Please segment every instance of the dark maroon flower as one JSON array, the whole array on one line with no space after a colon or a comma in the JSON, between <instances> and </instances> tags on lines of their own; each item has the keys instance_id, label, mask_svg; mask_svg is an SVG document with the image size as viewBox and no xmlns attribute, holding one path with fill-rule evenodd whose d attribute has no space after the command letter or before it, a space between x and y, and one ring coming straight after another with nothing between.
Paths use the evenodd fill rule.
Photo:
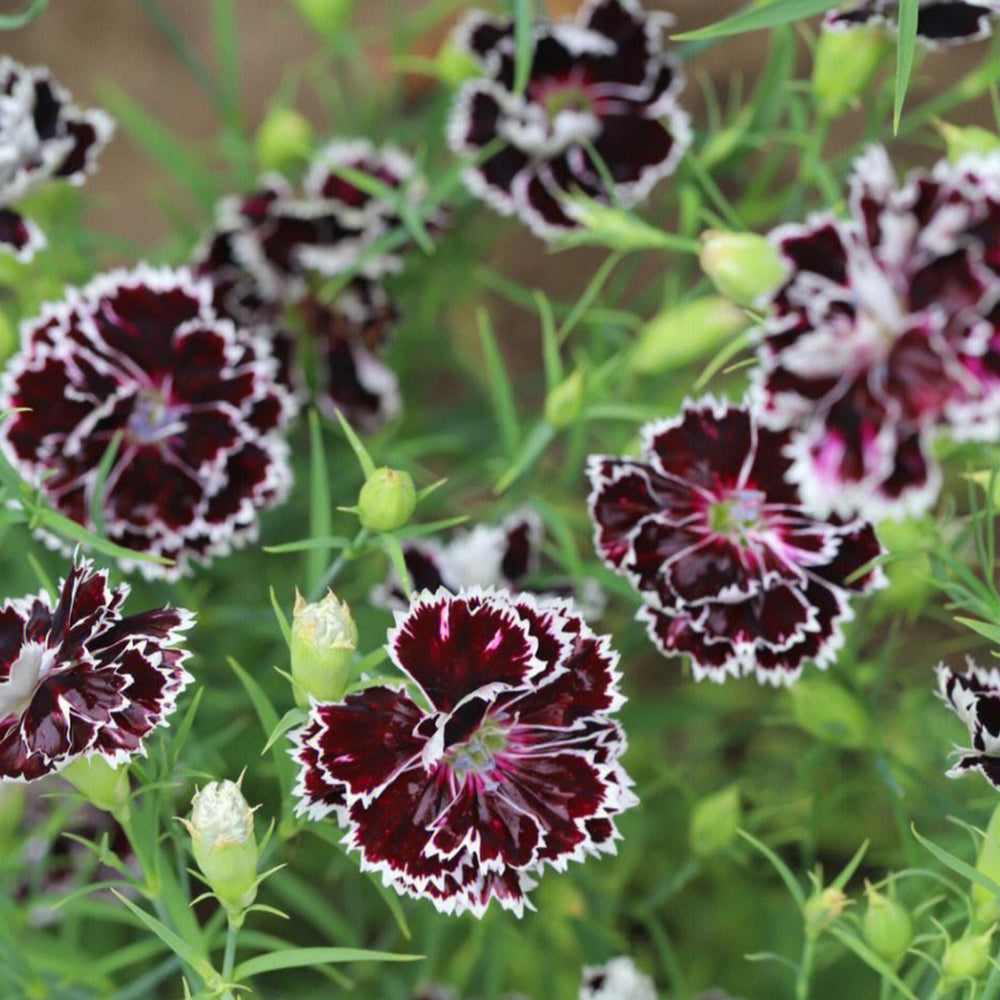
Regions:
<instances>
[{"instance_id":1,"label":"dark maroon flower","mask_svg":"<svg viewBox=\"0 0 1000 1000\"><path fill-rule=\"evenodd\" d=\"M41 231L11 207L49 180L64 180L77 186L94 170L97 156L112 136L115 124L104 111L94 109L82 111L74 106L70 95L54 81L46 69L40 67L28 68L5 56L0 58L0 149L4 150L0 163L0 249L13 253L21 260L28 260L45 242Z\"/></svg>"},{"instance_id":2,"label":"dark maroon flower","mask_svg":"<svg viewBox=\"0 0 1000 1000\"><path fill-rule=\"evenodd\" d=\"M371 686L338 702L314 704L308 724L294 735L293 757L299 762L298 811L315 819L333 812L348 830L344 843L361 852L362 870L381 872L385 883L401 893L431 900L441 912L483 914L493 900L520 915L528 903L526 893L546 865L563 871L568 862L616 849L615 816L636 802L619 762L626 740L613 717L624 700L618 691L617 658L606 638L593 634L568 602L539 603L528 597L475 588L453 594L423 592L398 619L387 648L409 687Z\"/></svg>"},{"instance_id":3,"label":"dark maroon flower","mask_svg":"<svg viewBox=\"0 0 1000 1000\"><path fill-rule=\"evenodd\" d=\"M564 200L567 195L582 194L598 200L633 205L645 199L656 182L672 173L691 140L689 120L675 102L684 80L674 59L666 51L662 30L673 21L667 14L646 12L636 0L585 0L575 20L535 24L531 38L531 67L524 93L515 92L516 44L513 22L475 11L457 32L457 44L477 60L485 76L466 83L457 97L447 135L455 152L478 157L489 147L489 155L465 172L468 189L504 214L518 214L539 237L555 238L578 226ZM614 194L607 189L606 176L614 181Z\"/></svg>"},{"instance_id":4,"label":"dark maroon flower","mask_svg":"<svg viewBox=\"0 0 1000 1000\"><path fill-rule=\"evenodd\" d=\"M561 581L538 587L528 586L527 580L538 568L543 529L541 521L531 509L521 509L509 515L498 525L479 524L469 529L458 529L446 545L430 540L412 539L403 543L403 553L414 591L435 590L441 586L454 593L466 587L496 587L517 592L528 591L542 598L572 597L584 618L591 623L602 615L605 596L593 581L585 581L576 588ZM396 572L391 569L388 579L372 591L371 600L377 606L387 609L405 609L408 603L406 594Z\"/></svg>"},{"instance_id":5,"label":"dark maroon flower","mask_svg":"<svg viewBox=\"0 0 1000 1000\"><path fill-rule=\"evenodd\" d=\"M652 640L665 655L688 654L696 679L754 674L761 683L789 684L798 678L806 660L825 668L842 644L841 625L853 617L848 596L869 591L882 583L881 571L868 565L882 552L871 525L863 520L818 519L803 508L797 488L788 481L787 434L759 427L746 407L705 400L687 404L680 417L645 426L643 455L638 459L592 456L589 463L591 512L597 549L610 567L632 581L645 603L637 617L646 623Z\"/></svg>"},{"instance_id":6,"label":"dark maroon flower","mask_svg":"<svg viewBox=\"0 0 1000 1000\"><path fill-rule=\"evenodd\" d=\"M851 187L849 220L819 214L803 225L783 226L770 235L790 266L790 279L773 297L761 338L755 391L761 417L770 426L791 431L789 477L799 485L804 502L818 513L862 514L871 518L925 511L939 492L940 470L928 451L931 438L943 431L958 439L997 440L1000 425L1000 156L939 163L932 173L913 172L899 188L884 149L874 146L858 161Z\"/></svg>"},{"instance_id":7,"label":"dark maroon flower","mask_svg":"<svg viewBox=\"0 0 1000 1000\"><path fill-rule=\"evenodd\" d=\"M47 593L6 602L0 610L0 780L30 781L58 771L79 758L98 755L117 767L144 753L144 741L157 728L166 725L181 692L192 679L183 666L190 653L178 647L183 632L193 624L193 614L182 609L160 608L127 617L121 615L129 587L110 588L106 571L95 572L89 560L76 563L62 585L54 607Z\"/></svg>"},{"instance_id":8,"label":"dark maroon flower","mask_svg":"<svg viewBox=\"0 0 1000 1000\"><path fill-rule=\"evenodd\" d=\"M286 444L278 432L294 410L290 396L277 381L277 363L266 340L218 316L210 304L211 287L184 271L156 270L142 266L130 272L118 271L99 277L82 290L70 290L64 303L46 307L39 318L25 328L22 345L5 374L2 407L13 411L0 432L9 458L62 513L87 527L101 461L114 439L121 441L104 485L103 517L106 536L121 546L175 560L169 569L145 561L137 564L145 575L175 577L188 570L193 559L204 563L255 537L260 511L281 501L291 483Z\"/></svg>"},{"instance_id":9,"label":"dark maroon flower","mask_svg":"<svg viewBox=\"0 0 1000 1000\"><path fill-rule=\"evenodd\" d=\"M979 667L970 660L964 673L956 672L942 663L936 668L939 695L968 727L972 746L959 751L959 759L947 773L949 777L959 777L977 770L996 788L1000 791L1000 669L986 670Z\"/></svg>"},{"instance_id":10,"label":"dark maroon flower","mask_svg":"<svg viewBox=\"0 0 1000 1000\"><path fill-rule=\"evenodd\" d=\"M989 37L993 32L995 20L1000 13L1000 4L993 0L983 0L973 3L962 0L921 0L917 28L917 36L930 47L969 42ZM866 24L880 24L895 30L898 20L898 0L862 0L861 3L828 12L825 21L825 27L836 30L842 30Z\"/></svg>"}]
</instances>

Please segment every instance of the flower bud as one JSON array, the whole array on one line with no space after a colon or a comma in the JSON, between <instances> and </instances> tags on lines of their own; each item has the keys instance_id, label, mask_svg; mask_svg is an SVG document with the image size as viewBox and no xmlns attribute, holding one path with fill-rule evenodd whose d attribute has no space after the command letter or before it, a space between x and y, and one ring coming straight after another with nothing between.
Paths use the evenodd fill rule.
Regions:
<instances>
[{"instance_id":1,"label":"flower bud","mask_svg":"<svg viewBox=\"0 0 1000 1000\"><path fill-rule=\"evenodd\" d=\"M451 88L458 88L467 80L479 76L481 71L475 59L468 53L456 46L450 37L441 46L436 57L436 69L438 78L447 86Z\"/></svg>"},{"instance_id":2,"label":"flower bud","mask_svg":"<svg viewBox=\"0 0 1000 1000\"><path fill-rule=\"evenodd\" d=\"M886 32L878 26L866 26L843 31L822 31L815 49L812 77L812 89L821 117L830 118L838 116L858 101L867 90L875 74L885 57L892 50L892 44Z\"/></svg>"},{"instance_id":3,"label":"flower bud","mask_svg":"<svg viewBox=\"0 0 1000 1000\"><path fill-rule=\"evenodd\" d=\"M385 467L376 470L368 477L359 494L359 517L363 526L370 531L386 532L396 530L407 523L416 506L416 493L412 479L408 473Z\"/></svg>"},{"instance_id":4,"label":"flower bud","mask_svg":"<svg viewBox=\"0 0 1000 1000\"><path fill-rule=\"evenodd\" d=\"M605 204L591 197L581 195L568 197L564 204L565 211L579 224L579 229L564 236L564 241L569 244L584 243L595 243L609 248L628 250L655 249L673 249L677 238L644 221L633 213L619 207Z\"/></svg>"},{"instance_id":5,"label":"flower bud","mask_svg":"<svg viewBox=\"0 0 1000 1000\"><path fill-rule=\"evenodd\" d=\"M862 924L864 938L869 947L892 968L896 968L906 954L913 937L913 928L912 921L906 909L896 900L880 893L870 884L867 888L868 903Z\"/></svg>"},{"instance_id":6,"label":"flower bud","mask_svg":"<svg viewBox=\"0 0 1000 1000\"><path fill-rule=\"evenodd\" d=\"M312 146L312 128L308 120L293 109L276 107L270 110L258 129L255 139L256 154L259 165L265 170L286 172L309 157Z\"/></svg>"},{"instance_id":7,"label":"flower bud","mask_svg":"<svg viewBox=\"0 0 1000 1000\"><path fill-rule=\"evenodd\" d=\"M225 780L210 783L194 795L190 819L183 822L191 836L194 857L213 892L228 911L237 914L251 904L256 896L258 849L254 829L253 811L246 802L238 783Z\"/></svg>"},{"instance_id":8,"label":"flower bud","mask_svg":"<svg viewBox=\"0 0 1000 1000\"><path fill-rule=\"evenodd\" d=\"M997 884L1000 884L1000 804L994 811L986 830L986 835L979 852L975 869ZM977 929L984 929L992 926L998 918L998 901L996 895L983 886L973 882L972 889L972 898Z\"/></svg>"},{"instance_id":9,"label":"flower bud","mask_svg":"<svg viewBox=\"0 0 1000 1000\"><path fill-rule=\"evenodd\" d=\"M945 981L956 981L970 978L974 980L982 977L989 968L992 954L991 940L995 926L984 933L979 935L967 934L957 941L949 943L941 960L941 968Z\"/></svg>"},{"instance_id":10,"label":"flower bud","mask_svg":"<svg viewBox=\"0 0 1000 1000\"><path fill-rule=\"evenodd\" d=\"M584 371L578 367L574 372L550 390L545 402L545 417L554 428L562 430L574 424L582 412L585 400Z\"/></svg>"},{"instance_id":11,"label":"flower bud","mask_svg":"<svg viewBox=\"0 0 1000 1000\"><path fill-rule=\"evenodd\" d=\"M830 926L839 918L850 903L849 899L841 889L831 886L824 889L817 889L807 901L804 910L806 934L813 939Z\"/></svg>"},{"instance_id":12,"label":"flower bud","mask_svg":"<svg viewBox=\"0 0 1000 1000\"><path fill-rule=\"evenodd\" d=\"M709 855L727 847L735 840L742 818L742 811L738 786L734 784L701 800L696 804L692 813L689 831L690 844L694 854Z\"/></svg>"},{"instance_id":13,"label":"flower bud","mask_svg":"<svg viewBox=\"0 0 1000 1000\"><path fill-rule=\"evenodd\" d=\"M318 701L337 701L343 695L358 638L358 632L347 603L339 601L331 590L320 602L307 603L297 591L291 630L291 667L296 703L302 708L308 708L310 695Z\"/></svg>"},{"instance_id":14,"label":"flower bud","mask_svg":"<svg viewBox=\"0 0 1000 1000\"><path fill-rule=\"evenodd\" d=\"M127 766L114 767L102 756L95 754L89 757L78 759L63 769L60 774L97 808L118 815L127 815L130 797L130 787Z\"/></svg>"},{"instance_id":15,"label":"flower bud","mask_svg":"<svg viewBox=\"0 0 1000 1000\"><path fill-rule=\"evenodd\" d=\"M871 723L863 705L855 695L834 681L823 678L812 678L808 680L801 680L789 690L794 718L799 726L816 737L844 747L860 747L869 743L872 735Z\"/></svg>"},{"instance_id":16,"label":"flower bud","mask_svg":"<svg viewBox=\"0 0 1000 1000\"><path fill-rule=\"evenodd\" d=\"M954 163L969 155L989 155L1000 151L1000 137L996 133L978 126L956 126L940 120L934 123L946 142L948 159Z\"/></svg>"},{"instance_id":17,"label":"flower bud","mask_svg":"<svg viewBox=\"0 0 1000 1000\"><path fill-rule=\"evenodd\" d=\"M354 0L292 0L293 5L301 17L312 29L325 38L335 37L348 23L353 13Z\"/></svg>"},{"instance_id":18,"label":"flower bud","mask_svg":"<svg viewBox=\"0 0 1000 1000\"><path fill-rule=\"evenodd\" d=\"M23 818L26 806L27 786L23 783L4 782L0 784L0 855L11 842Z\"/></svg>"},{"instance_id":19,"label":"flower bud","mask_svg":"<svg viewBox=\"0 0 1000 1000\"><path fill-rule=\"evenodd\" d=\"M699 258L702 269L720 293L738 305L748 308L753 306L761 299L777 290L786 280L788 268L777 249L764 237L753 233L740 233L709 230L702 234Z\"/></svg>"},{"instance_id":20,"label":"flower bud","mask_svg":"<svg viewBox=\"0 0 1000 1000\"><path fill-rule=\"evenodd\" d=\"M656 374L677 369L712 354L748 324L746 314L728 299L720 296L707 296L668 308L649 321L640 332L629 359L632 370L642 374Z\"/></svg>"}]
</instances>

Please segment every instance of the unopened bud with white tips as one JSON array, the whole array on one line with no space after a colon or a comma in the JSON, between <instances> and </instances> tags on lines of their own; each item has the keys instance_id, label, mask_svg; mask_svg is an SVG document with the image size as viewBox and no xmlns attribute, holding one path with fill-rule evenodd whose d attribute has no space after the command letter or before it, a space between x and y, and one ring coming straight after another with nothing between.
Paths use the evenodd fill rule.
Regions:
<instances>
[{"instance_id":1,"label":"unopened bud with white tips","mask_svg":"<svg viewBox=\"0 0 1000 1000\"><path fill-rule=\"evenodd\" d=\"M297 591L291 634L291 667L296 703L303 708L309 708L309 695L319 701L335 701L341 698L345 690L350 667L358 640L358 631L347 603L339 600L331 590L320 602L308 603Z\"/></svg>"},{"instance_id":2,"label":"unopened bud with white tips","mask_svg":"<svg viewBox=\"0 0 1000 1000\"><path fill-rule=\"evenodd\" d=\"M183 821L191 836L194 856L211 889L229 913L239 914L251 904L256 896L258 849L254 828L253 810L248 804L238 783L227 780L210 783L194 795L190 819Z\"/></svg>"}]
</instances>

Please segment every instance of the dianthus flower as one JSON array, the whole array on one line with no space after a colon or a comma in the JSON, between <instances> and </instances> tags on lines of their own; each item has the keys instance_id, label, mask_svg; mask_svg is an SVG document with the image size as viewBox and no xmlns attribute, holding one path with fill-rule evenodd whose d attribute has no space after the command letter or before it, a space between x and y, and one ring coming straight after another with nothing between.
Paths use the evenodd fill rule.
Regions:
<instances>
[{"instance_id":1,"label":"dianthus flower","mask_svg":"<svg viewBox=\"0 0 1000 1000\"><path fill-rule=\"evenodd\" d=\"M47 242L40 229L13 208L17 202L51 180L64 180L78 186L95 169L97 157L114 132L114 122L104 111L97 109L82 111L73 105L71 96L41 67L28 68L5 56L0 58L0 235L0 247L25 262Z\"/></svg>"},{"instance_id":2,"label":"dianthus flower","mask_svg":"<svg viewBox=\"0 0 1000 1000\"><path fill-rule=\"evenodd\" d=\"M595 546L609 567L632 581L644 603L638 615L661 653L690 656L696 679L755 674L759 681L785 685L798 678L807 660L825 668L842 644L841 624L854 616L848 599L881 584L881 572L869 564L882 552L871 525L863 520L819 519L804 509L797 487L788 481L787 434L758 426L747 407L704 400L687 404L679 417L647 425L644 430L641 458L592 456L589 463L591 515L595 525Z\"/></svg>"},{"instance_id":3,"label":"dianthus flower","mask_svg":"<svg viewBox=\"0 0 1000 1000\"><path fill-rule=\"evenodd\" d=\"M464 172L468 189L504 214L517 214L540 238L555 238L578 226L564 198L576 194L632 206L644 200L656 182L673 172L691 139L688 117L676 104L684 80L674 58L667 52L663 33L673 20L666 14L646 12L637 0L586 0L574 21L540 22L531 31L529 72L523 92L516 91L516 41L513 21L474 11L457 32L457 44L477 61L484 75L465 84L458 95L448 129L449 144L456 153L485 157ZM606 178L614 182L614 192L609 191Z\"/></svg>"},{"instance_id":4,"label":"dianthus flower","mask_svg":"<svg viewBox=\"0 0 1000 1000\"><path fill-rule=\"evenodd\" d=\"M584 967L579 1000L657 1000L657 992L651 978L640 971L630 957L618 957L601 966Z\"/></svg>"},{"instance_id":5,"label":"dianthus flower","mask_svg":"<svg viewBox=\"0 0 1000 1000\"><path fill-rule=\"evenodd\" d=\"M508 592L467 589L456 594L423 592L398 619L387 645L390 657L406 678L407 689L372 685L336 703L314 703L308 723L293 736L293 756L300 765L297 811L316 819L333 812L347 831L345 845L360 852L362 870L380 872L385 883L401 893L431 900L441 912L483 914L493 900L521 916L536 878L547 865L563 871L568 862L616 849L615 816L636 802L619 761L626 739L613 717L624 700L618 691L617 658L606 638L594 635L568 602L542 603Z\"/></svg>"},{"instance_id":6,"label":"dianthus flower","mask_svg":"<svg viewBox=\"0 0 1000 1000\"><path fill-rule=\"evenodd\" d=\"M277 381L277 363L266 340L218 316L211 304L211 287L186 272L140 266L132 271L115 271L99 277L81 290L70 290L62 303L45 307L40 317L24 326L21 349L10 362L3 381L3 408L12 412L0 431L0 439L13 464L66 516L89 527L102 459L116 439L119 445L99 498L107 538L122 546L175 561L169 568L146 562L137 563L145 575L175 577L188 570L191 560L203 562L255 537L260 512L283 499L291 480L286 444L278 432L293 411L291 396Z\"/></svg>"},{"instance_id":7,"label":"dianthus flower","mask_svg":"<svg viewBox=\"0 0 1000 1000\"><path fill-rule=\"evenodd\" d=\"M957 44L983 39L992 35L1000 10L1000 4L995 0L980 0L974 3L961 0L920 0L917 28L917 37L930 47ZM894 30L898 22L898 0L862 0L862 2L828 12L824 24L828 29L842 30L867 24L878 24Z\"/></svg>"},{"instance_id":8,"label":"dianthus flower","mask_svg":"<svg viewBox=\"0 0 1000 1000\"><path fill-rule=\"evenodd\" d=\"M959 759L947 773L949 777L958 777L977 770L996 788L1000 791L1000 669L985 670L969 660L966 671L961 674L942 663L937 667L938 691L940 697L968 727L972 746L960 751Z\"/></svg>"},{"instance_id":9,"label":"dianthus flower","mask_svg":"<svg viewBox=\"0 0 1000 1000\"><path fill-rule=\"evenodd\" d=\"M760 341L755 393L760 415L768 425L791 432L789 476L801 489L803 501L818 513L861 514L872 519L924 512L936 498L940 485L940 469L928 450L940 432L959 440L997 440L1000 423L1000 155L938 164L932 172L914 171L900 188L884 148L872 147L859 160L851 183L849 219L820 213L801 225L785 225L770 236L790 267L789 280L773 295Z\"/></svg>"},{"instance_id":10,"label":"dianthus flower","mask_svg":"<svg viewBox=\"0 0 1000 1000\"><path fill-rule=\"evenodd\" d=\"M6 602L0 610L0 780L31 781L59 771L76 760L97 755L116 767L143 753L145 740L157 728L166 725L181 692L193 680L183 667L190 654L179 646L183 632L194 622L190 611L163 607L124 618L122 611L129 587L109 588L107 572L94 570L89 560L75 564L61 586L55 605L46 592Z\"/></svg>"}]
</instances>

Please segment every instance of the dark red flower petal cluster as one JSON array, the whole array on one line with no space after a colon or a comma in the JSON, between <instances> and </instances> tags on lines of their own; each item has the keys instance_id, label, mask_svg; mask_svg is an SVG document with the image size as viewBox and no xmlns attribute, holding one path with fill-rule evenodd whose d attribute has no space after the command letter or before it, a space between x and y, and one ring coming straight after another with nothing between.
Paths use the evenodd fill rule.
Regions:
<instances>
[{"instance_id":1,"label":"dark red flower petal cluster","mask_svg":"<svg viewBox=\"0 0 1000 1000\"><path fill-rule=\"evenodd\" d=\"M146 562L122 564L151 576L176 577L189 569L192 561L205 562L255 537L260 512L283 499L291 480L286 445L279 432L294 410L292 396L277 382L277 364L268 341L218 315L211 305L212 288L186 272L140 266L131 272L115 271L97 278L82 290L70 290L63 303L47 306L38 319L24 327L22 347L9 364L3 380L2 407L13 412L0 430L0 439L11 461L66 516L89 528L102 460L113 442L119 442L99 503L107 537L121 546L174 560L170 568Z\"/></svg>"},{"instance_id":2,"label":"dark red flower petal cluster","mask_svg":"<svg viewBox=\"0 0 1000 1000\"><path fill-rule=\"evenodd\" d=\"M504 214L516 214L539 236L549 240L578 226L564 200L567 195L582 194L598 200L633 205L641 202L660 179L672 173L691 140L689 120L675 102L684 80L674 59L667 53L663 30L672 22L667 14L646 12L637 0L585 0L575 20L535 24L531 35L530 70L524 92L516 92L516 44L514 24L477 11L458 29L457 44L478 61L484 77L466 82L457 98L448 129L449 143L456 153L485 158L465 172L468 189ZM608 188L608 179L614 182L614 198Z\"/></svg>"},{"instance_id":3,"label":"dark red flower petal cluster","mask_svg":"<svg viewBox=\"0 0 1000 1000\"><path fill-rule=\"evenodd\" d=\"M994 0L979 0L973 3L962 0L921 0L917 26L917 36L931 48L979 40L990 36L994 32L996 18L1000 15L1000 4ZM866 24L878 24L894 30L898 22L898 0L864 0L854 5L830 11L824 22L828 29L843 30Z\"/></svg>"},{"instance_id":4,"label":"dark red flower petal cluster","mask_svg":"<svg viewBox=\"0 0 1000 1000\"><path fill-rule=\"evenodd\" d=\"M616 849L615 816L635 803L630 780L619 763L626 739L613 717L624 700L618 690L617 658L606 637L595 636L568 602L537 602L528 596L475 588L453 594L424 592L397 621L386 648L407 681L403 689L376 685L347 696L342 702L315 704L305 727L294 734L292 755L299 764L298 811L316 819L333 812L347 831L344 844L360 852L362 870L380 872L385 883L401 893L431 900L441 912L483 914L493 900L521 916L529 890L546 865L563 871L568 862Z\"/></svg>"},{"instance_id":5,"label":"dark red flower petal cluster","mask_svg":"<svg viewBox=\"0 0 1000 1000\"><path fill-rule=\"evenodd\" d=\"M755 395L761 417L771 426L791 432L789 477L799 486L804 502L818 513L862 514L870 518L925 511L939 492L940 470L928 450L933 437L942 431L960 440L998 440L1000 421L1000 155L939 164L931 173L916 171L899 187L884 148L872 147L859 159L851 185L849 219L823 213L803 224L779 227L770 237L790 266L790 278L774 295L761 337Z\"/></svg>"},{"instance_id":6,"label":"dark red flower petal cluster","mask_svg":"<svg viewBox=\"0 0 1000 1000\"><path fill-rule=\"evenodd\" d=\"M871 525L864 520L818 519L803 506L797 487L789 481L788 434L758 426L748 408L707 400L687 404L678 418L647 425L644 430L641 458L590 457L590 512L595 525L595 545L607 564L634 584L645 604L637 617L646 623L652 640L665 655L689 655L696 679L754 674L761 683L791 684L809 660L824 668L842 644L841 624L854 616L848 598L882 584L882 572L868 565L882 552Z\"/></svg>"},{"instance_id":7,"label":"dark red flower petal cluster","mask_svg":"<svg viewBox=\"0 0 1000 1000\"><path fill-rule=\"evenodd\" d=\"M959 673L942 663L936 669L939 695L967 726L970 734L971 748L960 750L958 760L948 772L948 777L960 777L977 770L996 788L1000 791L1000 669L985 670L969 660L965 673Z\"/></svg>"},{"instance_id":8,"label":"dark red flower petal cluster","mask_svg":"<svg viewBox=\"0 0 1000 1000\"><path fill-rule=\"evenodd\" d=\"M5 56L0 58L0 148L4 149L0 169L0 248L26 261L45 244L44 234L13 208L21 199L52 179L64 180L77 186L95 169L97 156L110 139L114 129L113 119L99 108L82 111L73 105L71 96L41 67L28 68Z\"/></svg>"},{"instance_id":9,"label":"dark red flower petal cluster","mask_svg":"<svg viewBox=\"0 0 1000 1000\"><path fill-rule=\"evenodd\" d=\"M192 679L183 666L190 654L179 646L183 632L193 624L193 614L182 609L160 608L124 618L122 611L128 587L109 588L107 572L94 570L89 560L75 564L62 586L54 607L47 593L6 602L0 610L0 780L29 781L46 776L83 757L98 755L117 767L144 753L144 742L155 729L167 724L178 697Z\"/></svg>"},{"instance_id":10,"label":"dark red flower petal cluster","mask_svg":"<svg viewBox=\"0 0 1000 1000\"><path fill-rule=\"evenodd\" d=\"M382 277L401 270L409 247L400 213L404 206L414 211L427 194L410 158L392 146L377 148L365 140L332 142L313 157L300 192L278 175L266 176L257 192L228 198L218 205L216 231L197 257L196 272L213 281L216 308L236 321L268 331L286 358L285 375L290 387L303 394L307 383L299 365L294 338L282 327L282 311L289 306L301 307L302 324L315 341L318 371L318 403L329 413L339 410L364 429L375 429L398 412L400 401L396 375L378 358L398 313L381 284ZM343 286L332 302L322 304L314 293L319 280L342 278ZM428 222L432 232L445 224L443 211Z\"/></svg>"},{"instance_id":11,"label":"dark red flower petal cluster","mask_svg":"<svg viewBox=\"0 0 1000 1000\"><path fill-rule=\"evenodd\" d=\"M585 619L592 622L601 616L604 604L604 595L594 581L585 581L575 588L561 579L536 589L528 585L527 580L538 569L544 527L539 517L531 509L521 509L509 515L499 525L479 524L469 529L458 529L446 544L426 539L412 539L403 543L403 554L414 591L446 589L453 593L468 587L494 587L518 592L529 591L542 598L572 597ZM388 609L405 609L408 604L406 593L395 571L391 571L388 580L372 591L371 600L377 606Z\"/></svg>"}]
</instances>

